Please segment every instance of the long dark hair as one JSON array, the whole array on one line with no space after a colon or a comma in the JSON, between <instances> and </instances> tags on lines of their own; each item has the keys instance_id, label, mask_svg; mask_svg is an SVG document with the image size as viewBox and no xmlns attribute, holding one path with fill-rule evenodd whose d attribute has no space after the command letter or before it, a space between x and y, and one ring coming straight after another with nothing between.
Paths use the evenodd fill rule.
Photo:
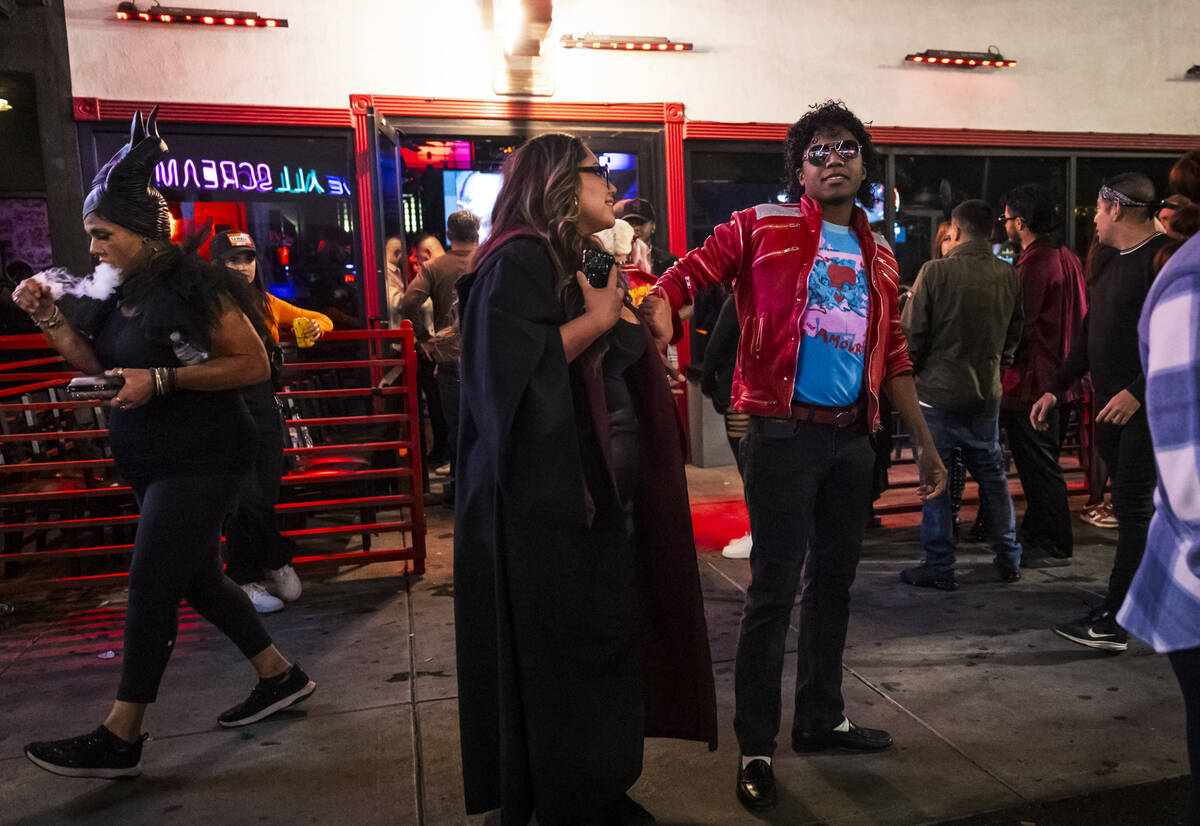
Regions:
<instances>
[{"instance_id":1,"label":"long dark hair","mask_svg":"<svg viewBox=\"0 0 1200 826\"><path fill-rule=\"evenodd\" d=\"M251 287L251 293L256 297L258 306L267 325L271 326L273 315L268 299L268 295L262 275L262 261L256 252L254 256L255 266L255 274L253 280L248 282ZM241 273L237 273L240 278L245 279Z\"/></svg>"},{"instance_id":2,"label":"long dark hair","mask_svg":"<svg viewBox=\"0 0 1200 826\"><path fill-rule=\"evenodd\" d=\"M583 312L583 297L575 278L586 242L577 230L579 215L580 168L587 156L588 149L580 138L564 133L547 133L531 139L514 152L504 163L503 182L493 207L490 235L474 253L474 262L483 262L505 237L514 232L534 233L546 240L551 251L556 273L555 291L561 305L571 318Z\"/></svg>"}]
</instances>

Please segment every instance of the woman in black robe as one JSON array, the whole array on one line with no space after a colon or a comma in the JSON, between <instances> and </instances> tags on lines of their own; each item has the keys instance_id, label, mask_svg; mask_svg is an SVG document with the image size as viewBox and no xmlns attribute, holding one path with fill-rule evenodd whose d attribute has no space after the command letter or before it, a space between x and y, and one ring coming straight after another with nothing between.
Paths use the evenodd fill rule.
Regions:
<instances>
[{"instance_id":1,"label":"woman in black robe","mask_svg":"<svg viewBox=\"0 0 1200 826\"><path fill-rule=\"evenodd\" d=\"M592 288L577 270L591 234L612 225L613 192L605 169L578 138L553 133L530 140L510 158L492 216L492 235L475 254L475 270L458 282L463 341L460 470L455 529L455 601L462 750L467 812L501 808L504 826L525 826L536 811L539 826L654 822L626 793L641 773L644 736L670 736L716 744L715 699L684 476L681 434L661 359L630 303L616 267L604 288Z\"/></svg>"}]
</instances>

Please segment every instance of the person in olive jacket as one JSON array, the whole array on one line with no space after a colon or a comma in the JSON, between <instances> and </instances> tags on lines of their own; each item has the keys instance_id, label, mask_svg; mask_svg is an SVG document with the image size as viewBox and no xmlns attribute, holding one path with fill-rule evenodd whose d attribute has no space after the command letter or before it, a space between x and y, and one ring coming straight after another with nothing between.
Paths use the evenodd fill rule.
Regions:
<instances>
[{"instance_id":1,"label":"person in olive jacket","mask_svg":"<svg viewBox=\"0 0 1200 826\"><path fill-rule=\"evenodd\" d=\"M980 487L980 505L989 514L987 525L997 573L1005 583L1020 579L1021 547L1016 537L1014 513L997 429L1002 392L1001 367L1012 364L1022 330L1021 280L1016 268L994 256L988 241L995 217L990 207L981 200L969 200L954 208L950 235L953 245L946 257L923 265L901 317L916 377L917 391L927 423L941 457L948 465L956 448L961 451L966 468ZM925 499L922 511L921 540L925 555L924 564L901 572L901 580L910 585L955 590L955 539L949 494Z\"/></svg>"}]
</instances>

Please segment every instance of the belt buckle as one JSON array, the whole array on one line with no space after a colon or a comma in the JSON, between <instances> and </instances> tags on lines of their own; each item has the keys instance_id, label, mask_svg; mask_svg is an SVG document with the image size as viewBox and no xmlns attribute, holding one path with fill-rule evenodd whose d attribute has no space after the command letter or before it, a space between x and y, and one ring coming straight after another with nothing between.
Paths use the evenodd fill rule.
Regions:
<instances>
[{"instance_id":1,"label":"belt buckle","mask_svg":"<svg viewBox=\"0 0 1200 826\"><path fill-rule=\"evenodd\" d=\"M856 408L851 407L847 409L838 411L834 418L835 427L839 428L843 428L852 424L857 414Z\"/></svg>"}]
</instances>

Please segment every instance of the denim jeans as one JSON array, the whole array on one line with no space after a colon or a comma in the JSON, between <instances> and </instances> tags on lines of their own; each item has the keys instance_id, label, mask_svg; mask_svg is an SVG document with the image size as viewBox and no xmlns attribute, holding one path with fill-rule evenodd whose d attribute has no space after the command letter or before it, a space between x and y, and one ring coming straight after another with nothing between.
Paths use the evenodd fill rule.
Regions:
<instances>
[{"instance_id":1,"label":"denim jeans","mask_svg":"<svg viewBox=\"0 0 1200 826\"><path fill-rule=\"evenodd\" d=\"M1013 505L1006 477L1002 451L999 444L998 409L993 408L981 413L962 413L923 406L924 416L941 459L949 467L955 446L960 448L966 469L978 485L981 510L986 510L989 539L998 565L1015 568L1019 566L1022 548L1017 540ZM954 574L956 542L949 493L944 493L925 501L922 509L921 540L925 553L925 564L939 573Z\"/></svg>"},{"instance_id":2,"label":"denim jeans","mask_svg":"<svg viewBox=\"0 0 1200 826\"><path fill-rule=\"evenodd\" d=\"M753 541L750 561L751 581L746 595L735 662L735 733L743 754L773 755L781 717L781 680L788 627L798 587L800 596L797 666L793 728L805 733L824 732L840 724L843 716L842 659L849 618L850 588L854 578L870 503L874 453L862 422L847 429L752 416L748 434L740 441L745 471L745 489Z\"/></svg>"}]
</instances>

